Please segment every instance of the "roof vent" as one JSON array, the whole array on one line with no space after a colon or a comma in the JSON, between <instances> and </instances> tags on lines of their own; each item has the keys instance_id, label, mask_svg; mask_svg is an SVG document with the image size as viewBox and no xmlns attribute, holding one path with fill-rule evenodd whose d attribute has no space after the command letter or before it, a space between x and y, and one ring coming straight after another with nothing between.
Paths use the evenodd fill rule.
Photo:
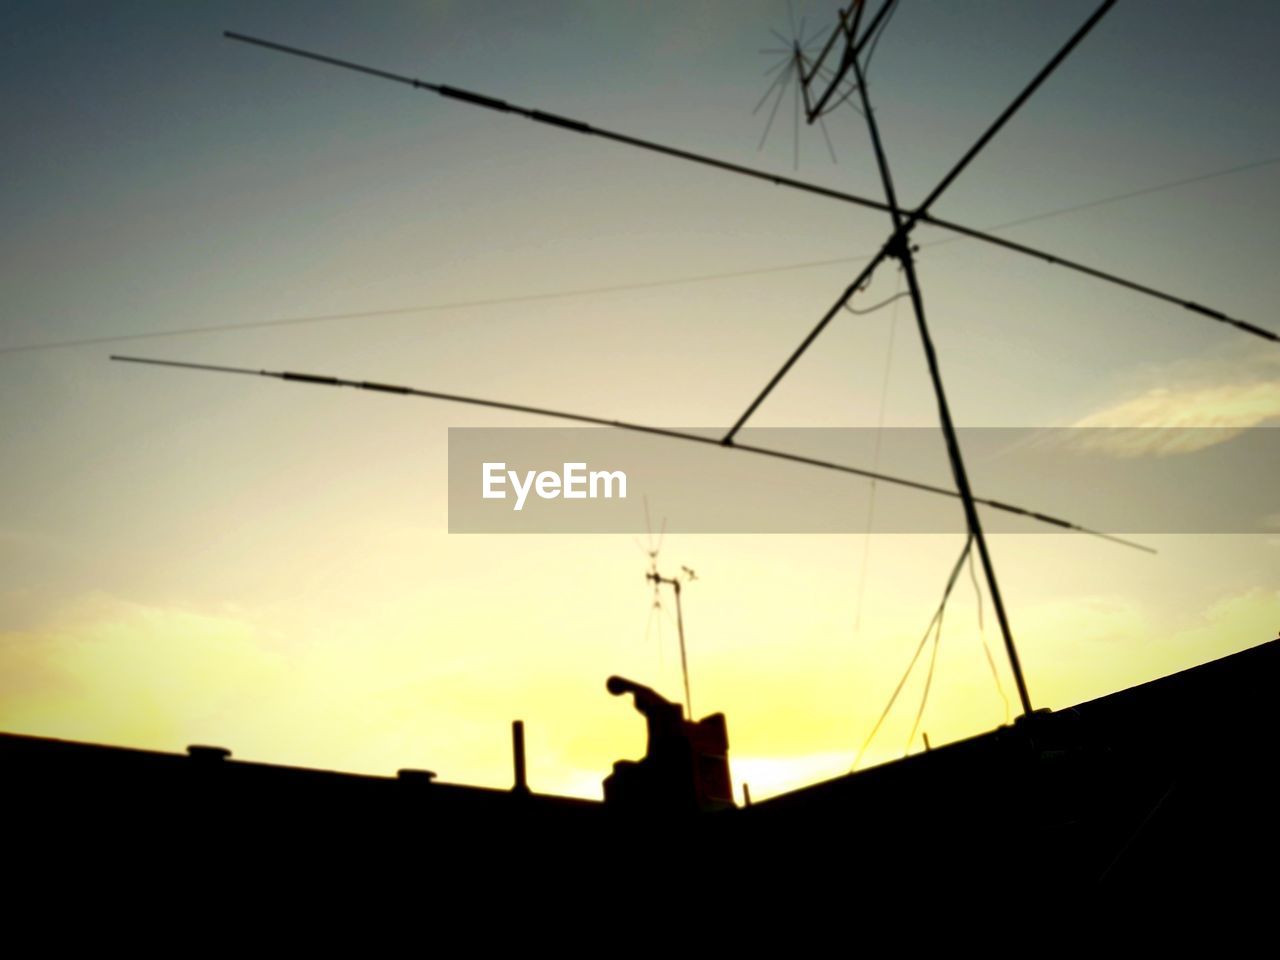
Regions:
<instances>
[{"instance_id":1,"label":"roof vent","mask_svg":"<svg viewBox=\"0 0 1280 960\"><path fill-rule=\"evenodd\" d=\"M188 756L193 759L203 761L222 761L231 757L232 753L229 749L217 746L205 745L188 745L187 750Z\"/></svg>"}]
</instances>

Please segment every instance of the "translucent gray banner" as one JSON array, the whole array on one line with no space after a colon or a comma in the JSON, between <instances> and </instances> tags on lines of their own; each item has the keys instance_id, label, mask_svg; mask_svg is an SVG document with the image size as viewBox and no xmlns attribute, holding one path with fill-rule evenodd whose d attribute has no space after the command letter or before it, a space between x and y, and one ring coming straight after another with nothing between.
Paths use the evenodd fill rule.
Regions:
<instances>
[{"instance_id":1,"label":"translucent gray banner","mask_svg":"<svg viewBox=\"0 0 1280 960\"><path fill-rule=\"evenodd\" d=\"M449 429L449 532L454 533L644 533L647 512L670 533L960 533L966 528L959 499L722 446L603 428ZM1266 533L1280 530L1280 428L1076 429L975 428L960 431L960 441L974 494L1109 533ZM941 432L933 428L866 429L764 428L742 430L735 443L844 464L955 491ZM995 533L1044 533L1063 528L982 506L983 527ZM692 429L684 431L714 438L724 430Z\"/></svg>"}]
</instances>

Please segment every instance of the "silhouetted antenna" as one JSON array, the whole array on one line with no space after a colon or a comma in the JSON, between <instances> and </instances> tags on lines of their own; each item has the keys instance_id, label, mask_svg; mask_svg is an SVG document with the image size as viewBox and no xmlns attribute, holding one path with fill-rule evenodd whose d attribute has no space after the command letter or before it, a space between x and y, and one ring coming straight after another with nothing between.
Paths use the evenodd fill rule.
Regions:
<instances>
[{"instance_id":1,"label":"silhouetted antenna","mask_svg":"<svg viewBox=\"0 0 1280 960\"><path fill-rule=\"evenodd\" d=\"M801 79L807 123L811 124L821 117L828 102L843 79L842 73L847 71L842 58L848 57L848 50L857 31L864 5L863 0L855 0L850 11L838 10L838 23L831 31L825 44ZM828 66L828 58L839 37L843 42L841 63L835 68ZM817 79L821 79L826 89L820 93L812 89Z\"/></svg>"},{"instance_id":2,"label":"silhouetted antenna","mask_svg":"<svg viewBox=\"0 0 1280 960\"><path fill-rule=\"evenodd\" d=\"M681 583L681 577L663 577L658 570L658 559L665 536L666 521L664 517L656 544L653 535L647 497L644 497L644 507L648 548L646 552L649 560L649 568L646 574L646 581L653 583L653 594L649 619L651 623L655 611L662 612L661 589L663 585L673 586L676 603L676 621L680 652L687 717L691 722L694 718L691 697L686 645L683 625ZM685 565L680 568L686 582L697 579L693 571Z\"/></svg>"},{"instance_id":3,"label":"silhouetted antenna","mask_svg":"<svg viewBox=\"0 0 1280 960\"><path fill-rule=\"evenodd\" d=\"M857 57L880 19L885 16L894 0L886 0L861 37L851 31L852 18L843 11L834 35L843 35L844 51L838 76L853 72L862 103L894 228L881 253L872 260L755 398L723 440L728 444L835 315L868 280L882 261L891 257L901 262L908 285L934 392L952 471L965 508L966 524L979 553L1024 713L1032 713L1031 701L972 493L941 377L940 369L925 317L922 295L915 272L910 233L932 206L1110 8L1116 0L1105 0L1005 109L915 209L908 212L900 207Z\"/></svg>"},{"instance_id":4,"label":"silhouetted antenna","mask_svg":"<svg viewBox=\"0 0 1280 960\"><path fill-rule=\"evenodd\" d=\"M657 560L665 538L666 518L662 520L658 536L655 542L647 494L643 499L646 534L646 544L641 548L648 561L648 570L654 573L657 569ZM661 600L660 584L654 581L651 601L646 619L645 640L647 644L655 617L657 618L658 628L659 675L665 674L665 661L663 655L664 650L661 615L664 611Z\"/></svg>"},{"instance_id":5,"label":"silhouetted antenna","mask_svg":"<svg viewBox=\"0 0 1280 960\"><path fill-rule=\"evenodd\" d=\"M752 168L591 125L574 119L516 105L478 93L423 81L407 76L233 32L227 30L223 35L230 39L436 93L462 103L511 114L563 130L599 137L660 154L801 191L885 212L891 210L886 203L777 174ZM1038 249L1019 244L928 214L926 209L936 196L911 213L912 223L922 222L1021 253L1175 304L1202 315L1274 342L1280 342L1280 335L1193 302ZM901 241L896 234L886 246ZM1049 67L1056 66L1064 54L1060 54ZM1098 17L1096 13L1085 29L1091 27ZM947 185L958 170L942 185ZM967 165L970 155L960 166Z\"/></svg>"},{"instance_id":6,"label":"silhouetted antenna","mask_svg":"<svg viewBox=\"0 0 1280 960\"><path fill-rule=\"evenodd\" d=\"M900 209L887 158L867 92L864 77L855 55L850 58L887 200L897 240L894 254L901 264L907 281L918 330L924 349L954 479L962 497L970 539L965 548L976 544L1001 630L1006 651L1024 713L1029 715L1033 708L978 512L971 491L957 433L952 420L936 354L926 320L921 287L915 270L913 253L908 240L910 227L958 176L984 146L1115 1L1105 0L1098 10L1024 90L932 191L914 216L905 216ZM927 700L939 641L943 606L939 608L938 627L924 695ZM917 725L922 715L925 703L922 699ZM954 572L947 588L948 595L955 578ZM886 0L883 11L895 0Z\"/></svg>"},{"instance_id":7,"label":"silhouetted antenna","mask_svg":"<svg viewBox=\"0 0 1280 960\"><path fill-rule=\"evenodd\" d=\"M266 370L127 356L113 355L110 360L182 369L263 377L322 386L346 387L396 395L411 396L553 418L713 446L829 470L957 499L960 493L943 487L825 460L747 444L724 445L720 439L700 434L533 406L367 381L350 380L329 376ZM974 502L1008 513L1067 530L1089 535L1154 554L1153 548L1042 513L992 499L977 497Z\"/></svg>"},{"instance_id":8,"label":"silhouetted antenna","mask_svg":"<svg viewBox=\"0 0 1280 960\"><path fill-rule=\"evenodd\" d=\"M725 442L732 442L733 438L834 317L867 282L881 263L891 257L901 261L912 253L909 237L914 226L926 217L929 208L955 180L979 152L994 136L1111 6L1116 0L1105 0L1102 5L1024 89L932 191L920 206L906 214L898 207L895 197L890 196L886 203L878 205L894 217L895 229L878 254L869 261L861 272L754 399L724 438ZM887 190L893 188L881 153L878 149L877 154ZM856 58L850 55L846 69L856 69ZM930 343L926 337L926 356L932 358L933 352ZM856 55L857 46L852 44L847 48ZM940 386L935 375L935 391ZM950 434L950 429L944 423L944 429ZM931 369L937 366L931 360Z\"/></svg>"},{"instance_id":9,"label":"silhouetted antenna","mask_svg":"<svg viewBox=\"0 0 1280 960\"><path fill-rule=\"evenodd\" d=\"M848 9L841 9L838 13L837 21L820 53L814 60L811 68L802 78L808 124L814 123L843 103L848 102L857 88L857 82L851 75L853 63L870 41L873 49L897 0L886 0L860 33L865 0L855 0ZM828 62L834 53L839 62L833 65Z\"/></svg>"},{"instance_id":10,"label":"silhouetted antenna","mask_svg":"<svg viewBox=\"0 0 1280 960\"><path fill-rule=\"evenodd\" d=\"M794 12L788 3L788 13L792 36L788 40L775 30L770 30L771 34L781 42L781 47L762 49L761 54L782 57L764 75L775 77L752 111L754 116L771 98L773 102L756 152L763 149L788 88L792 91L793 107L793 169L798 169L800 152L800 121L802 113L808 117L808 95L805 83L805 78L814 61L813 41L818 35L806 39L804 17L796 24ZM837 162L834 146L825 124L818 117L820 126L832 163Z\"/></svg>"},{"instance_id":11,"label":"silhouetted antenna","mask_svg":"<svg viewBox=\"0 0 1280 960\"><path fill-rule=\"evenodd\" d=\"M681 576L670 577L662 576L656 568L656 554L654 565L646 575L646 580L653 582L655 591L655 602L657 602L658 592L662 585L667 585L673 588L676 603L677 623L686 708L688 712L687 717L691 722L694 718L691 697L688 664L682 612L682 583ZM696 579L686 567L682 567L687 580Z\"/></svg>"},{"instance_id":12,"label":"silhouetted antenna","mask_svg":"<svg viewBox=\"0 0 1280 960\"><path fill-rule=\"evenodd\" d=\"M228 32L231 38L435 92L470 104L517 115L563 129L598 136L735 173L888 211L894 228L884 246L813 329L720 441L729 446L746 422L835 315L862 288L885 259L898 259L906 277L956 485L964 510L971 543L977 547L1025 714L1032 708L997 581L965 467L923 307L923 297L915 271L911 233L920 222L955 228L928 213L934 204L1115 3L1105 0L983 133L917 207L908 210L900 205L866 88L864 68L858 61L865 48L869 55L897 1L885 0L863 27L863 0L857 0L848 10L842 10L825 47L809 69L803 50L803 32L793 28L792 52L797 82L797 132L799 99L803 87L809 122L815 121L851 76L861 102L885 192L885 203L879 203L647 141L598 128L564 117L521 107L477 93L435 84ZM1182 306L1272 340L1280 340L1273 334L1185 300ZM300 375L280 374L281 378L360 387L391 392L428 394L424 392ZM828 56L838 50L839 60L820 95L810 101L807 88L823 73ZM1086 267L1082 272L1144 292L1174 298ZM1056 262L1060 259L1003 240L998 245ZM558 413L561 418L593 423L601 420ZM960 228L956 231L977 239L987 239L981 232ZM531 408L487 402L483 405L538 412ZM785 93L785 76L778 84L778 104Z\"/></svg>"}]
</instances>

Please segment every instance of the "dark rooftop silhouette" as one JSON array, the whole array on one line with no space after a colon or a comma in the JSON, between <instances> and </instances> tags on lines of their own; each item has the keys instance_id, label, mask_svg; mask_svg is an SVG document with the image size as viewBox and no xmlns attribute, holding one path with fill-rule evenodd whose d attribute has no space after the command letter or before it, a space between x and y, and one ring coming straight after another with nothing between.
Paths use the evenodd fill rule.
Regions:
<instances>
[{"instance_id":1,"label":"dark rooftop silhouette","mask_svg":"<svg viewBox=\"0 0 1280 960\"><path fill-rule=\"evenodd\" d=\"M648 753L641 762L620 762L605 783L605 803L528 792L520 765L511 791L443 783L430 771L401 770L397 776L362 775L241 761L224 747L190 746L185 755L0 734L0 763L16 852L41 859L104 853L141 862L176 860L196 872L206 854L250 861L272 851L307 851L337 876L353 864L429 863L440 875L507 875L516 870L591 886L609 876L611 888L641 891L661 883L690 858L717 877L714 896L831 895L925 875L934 883L1005 883L1009 877L1033 879L1037 893L1102 887L1147 892L1244 883L1280 850L1272 787L1274 745L1280 732L1272 695L1280 672L1280 640L1057 712L1041 710L991 732L738 808L724 794L727 778L725 719L718 713L695 724L683 720L681 708L641 686L614 677L610 691L633 694L650 727ZM521 897L548 904L564 891L533 885Z\"/></svg>"}]
</instances>

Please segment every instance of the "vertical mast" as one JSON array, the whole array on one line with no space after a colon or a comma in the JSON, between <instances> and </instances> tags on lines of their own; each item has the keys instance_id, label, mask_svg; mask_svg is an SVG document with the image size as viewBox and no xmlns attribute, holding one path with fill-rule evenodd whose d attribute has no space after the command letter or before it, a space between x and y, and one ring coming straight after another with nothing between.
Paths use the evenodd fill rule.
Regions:
<instances>
[{"instance_id":1,"label":"vertical mast","mask_svg":"<svg viewBox=\"0 0 1280 960\"><path fill-rule=\"evenodd\" d=\"M1033 709L1010 626L964 464L959 442L946 397L937 356L927 325L920 286L914 265L908 229L904 230L904 218L898 203L889 166L865 86L865 78L855 56L850 58L895 230L888 249L889 255L899 260L907 280L911 301L935 393L953 475L962 500L968 529L976 543L1024 714L1030 714Z\"/></svg>"}]
</instances>

